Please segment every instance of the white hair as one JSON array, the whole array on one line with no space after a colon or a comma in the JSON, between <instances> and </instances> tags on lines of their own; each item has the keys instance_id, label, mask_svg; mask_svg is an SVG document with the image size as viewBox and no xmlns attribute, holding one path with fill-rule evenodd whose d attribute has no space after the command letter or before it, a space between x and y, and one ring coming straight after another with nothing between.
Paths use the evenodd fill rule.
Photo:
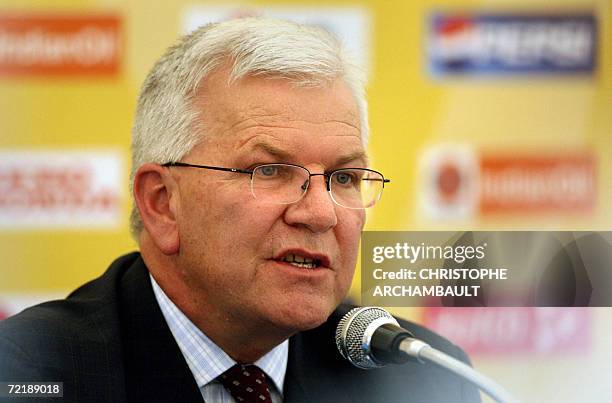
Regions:
<instances>
[{"instance_id":1,"label":"white hair","mask_svg":"<svg viewBox=\"0 0 612 403\"><path fill-rule=\"evenodd\" d=\"M352 61L336 38L321 28L279 20L258 17L238 19L206 25L183 37L162 56L149 73L142 87L138 101L132 135L132 160L131 185L132 191L135 172L144 163L165 163L178 161L198 144L205 133L197 126L198 117L207 111L196 110L192 105L196 89L214 70L228 63L232 63L229 80L232 82L246 76L260 76L284 78L299 86L321 86L341 78L349 87L359 108L362 142L366 147L368 131L367 106L362 72ZM134 203L131 218L131 230L136 241L143 227L139 213Z\"/></svg>"}]
</instances>

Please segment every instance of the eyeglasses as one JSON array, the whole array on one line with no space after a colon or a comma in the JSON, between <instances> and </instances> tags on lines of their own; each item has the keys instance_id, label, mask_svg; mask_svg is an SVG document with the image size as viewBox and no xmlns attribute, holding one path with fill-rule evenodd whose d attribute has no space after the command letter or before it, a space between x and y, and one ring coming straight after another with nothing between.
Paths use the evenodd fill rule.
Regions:
<instances>
[{"instance_id":1,"label":"eyeglasses","mask_svg":"<svg viewBox=\"0 0 612 403\"><path fill-rule=\"evenodd\" d=\"M165 167L188 167L224 171L250 175L250 186L252 195L257 199L274 204L290 204L299 201L307 192L312 176L321 176L325 178L326 188L334 202L340 206L352 209L363 209L372 207L381 197L385 183L391 182L379 172L364 168L346 168L334 170L327 173L313 174L307 169L299 165L279 163L258 165L251 170L191 164L179 162L170 162L161 165Z\"/></svg>"}]
</instances>

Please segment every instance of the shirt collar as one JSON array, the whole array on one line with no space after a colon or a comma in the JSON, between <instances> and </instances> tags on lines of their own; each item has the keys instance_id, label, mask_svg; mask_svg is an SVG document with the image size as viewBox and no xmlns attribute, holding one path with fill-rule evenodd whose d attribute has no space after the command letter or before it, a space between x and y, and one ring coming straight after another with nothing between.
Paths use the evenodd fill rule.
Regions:
<instances>
[{"instance_id":1,"label":"shirt collar","mask_svg":"<svg viewBox=\"0 0 612 403\"><path fill-rule=\"evenodd\" d=\"M237 363L210 339L194 324L180 310L167 296L151 275L151 282L156 299L167 323L194 377L199 388L213 381L224 372ZM288 340L285 340L254 363L270 377L282 396L288 358Z\"/></svg>"}]
</instances>

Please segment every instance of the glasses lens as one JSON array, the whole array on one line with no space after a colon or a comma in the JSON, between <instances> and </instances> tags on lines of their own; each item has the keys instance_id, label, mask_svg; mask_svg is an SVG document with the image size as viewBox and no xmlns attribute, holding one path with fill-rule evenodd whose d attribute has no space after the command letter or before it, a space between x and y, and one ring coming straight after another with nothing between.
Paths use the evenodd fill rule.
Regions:
<instances>
[{"instance_id":1,"label":"glasses lens","mask_svg":"<svg viewBox=\"0 0 612 403\"><path fill-rule=\"evenodd\" d=\"M309 178L309 172L304 168L296 166L281 164L265 164L255 168L252 175L251 186L251 190L254 197L263 201L276 204L288 204L298 201L306 191Z\"/></svg>"},{"instance_id":2,"label":"glasses lens","mask_svg":"<svg viewBox=\"0 0 612 403\"><path fill-rule=\"evenodd\" d=\"M382 175L378 173L364 169L346 169L335 171L330 178L330 183L331 195L335 202L340 205L348 208L363 209L371 207L379 200L383 189L384 179Z\"/></svg>"}]
</instances>

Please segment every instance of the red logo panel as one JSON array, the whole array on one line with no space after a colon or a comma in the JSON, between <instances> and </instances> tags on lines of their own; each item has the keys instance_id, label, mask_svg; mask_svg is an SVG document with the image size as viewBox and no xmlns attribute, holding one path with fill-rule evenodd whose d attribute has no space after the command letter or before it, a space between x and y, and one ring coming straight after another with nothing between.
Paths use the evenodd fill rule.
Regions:
<instances>
[{"instance_id":1,"label":"red logo panel","mask_svg":"<svg viewBox=\"0 0 612 403\"><path fill-rule=\"evenodd\" d=\"M492 354L496 355L529 354L566 354L591 351L591 330L592 326L591 313L588 308L562 308L508 307L462 308L430 307L425 309L424 314L425 324L465 349L469 354Z\"/></svg>"}]
</instances>

